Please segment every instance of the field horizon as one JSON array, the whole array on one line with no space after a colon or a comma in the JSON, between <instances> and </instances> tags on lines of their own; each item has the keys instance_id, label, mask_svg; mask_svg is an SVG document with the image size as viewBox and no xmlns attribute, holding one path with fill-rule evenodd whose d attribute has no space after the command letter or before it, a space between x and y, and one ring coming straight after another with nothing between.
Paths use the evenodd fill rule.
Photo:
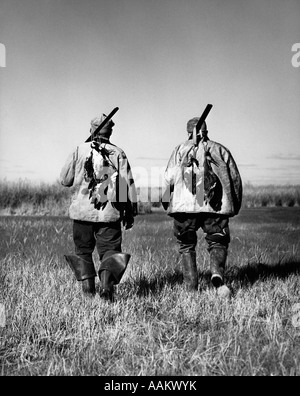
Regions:
<instances>
[{"instance_id":1,"label":"field horizon","mask_svg":"<svg viewBox=\"0 0 300 396\"><path fill-rule=\"evenodd\" d=\"M64 187L58 182L50 184L46 183L33 184L31 181L21 179L15 182L4 180L0 180L0 215L16 215L57 216L68 216L68 210L74 190L74 187L68 188ZM244 183L243 192L242 208L279 207L300 207L300 185L274 185L256 186L249 183ZM140 214L146 214L151 213L153 209L161 207L162 188L137 188L138 196L138 210Z\"/></svg>"}]
</instances>

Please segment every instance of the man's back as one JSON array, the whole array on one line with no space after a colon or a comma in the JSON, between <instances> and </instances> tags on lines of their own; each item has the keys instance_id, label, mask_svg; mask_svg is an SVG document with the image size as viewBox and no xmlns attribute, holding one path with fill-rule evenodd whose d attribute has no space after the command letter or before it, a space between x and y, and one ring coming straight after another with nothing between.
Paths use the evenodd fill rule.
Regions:
<instances>
[{"instance_id":1,"label":"man's back","mask_svg":"<svg viewBox=\"0 0 300 396\"><path fill-rule=\"evenodd\" d=\"M199 213L203 212L224 214L231 216L237 214L240 208L242 196L242 186L240 176L234 160L229 150L221 144L208 139L204 142L200 142L196 147L192 140L187 140L175 148L169 161L165 175L166 181L172 191L169 209L169 214L180 212L193 213Z\"/></svg>"},{"instance_id":2,"label":"man's back","mask_svg":"<svg viewBox=\"0 0 300 396\"><path fill-rule=\"evenodd\" d=\"M122 149L108 141L102 142L99 146L107 155L107 169L103 170L110 176L114 175L114 178L108 178L105 182L107 202L99 209L95 208L90 198L90 180L86 178L86 163L93 150L92 143L84 143L78 146L70 155L65 165L62 170L60 179L62 184L66 186L74 186L74 191L72 201L69 210L70 218L78 220L98 222L111 222L120 220L120 213L115 204L119 199L119 195L118 186L116 178L121 176L129 185L131 176L130 167L126 155Z\"/></svg>"}]
</instances>

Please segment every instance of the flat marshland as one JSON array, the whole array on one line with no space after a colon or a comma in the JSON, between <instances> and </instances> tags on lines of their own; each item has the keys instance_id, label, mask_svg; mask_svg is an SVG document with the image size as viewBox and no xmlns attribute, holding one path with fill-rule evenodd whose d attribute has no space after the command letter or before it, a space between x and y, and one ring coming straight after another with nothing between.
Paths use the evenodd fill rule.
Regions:
<instances>
[{"instance_id":1,"label":"flat marshland","mask_svg":"<svg viewBox=\"0 0 300 396\"><path fill-rule=\"evenodd\" d=\"M40 375L159 376L202 376L206 375L253 376L300 376L300 207L274 207L244 208L239 215L231 220L231 241L226 277L233 294L229 301L220 300L210 284L209 259L203 234L200 229L197 251L199 276L199 292L189 292L184 289L177 246L172 231L172 220L161 211L137 216L134 228L124 233L123 251L132 255L128 268L116 290L116 301L112 304L100 300L99 296L88 298L82 295L80 286L63 258L63 254L73 254L72 223L67 217L0 216L1 237L0 256L0 305L1 309L0 338L0 374L9 376Z\"/></svg>"}]
</instances>

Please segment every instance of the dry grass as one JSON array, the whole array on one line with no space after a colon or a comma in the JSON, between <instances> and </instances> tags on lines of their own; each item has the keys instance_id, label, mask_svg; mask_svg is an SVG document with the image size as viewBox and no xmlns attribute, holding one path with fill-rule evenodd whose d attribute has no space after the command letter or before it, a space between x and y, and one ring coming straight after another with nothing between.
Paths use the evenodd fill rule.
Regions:
<instances>
[{"instance_id":1,"label":"dry grass","mask_svg":"<svg viewBox=\"0 0 300 396\"><path fill-rule=\"evenodd\" d=\"M299 302L299 262L300 210L296 208L245 210L231 222L232 242L230 248L227 275L228 283L234 294L230 301L221 301L210 286L208 257L203 236L200 230L197 254L200 286L198 292L187 292L184 288L177 249L172 233L172 222L163 214L139 216L133 230L124 234L124 251L133 254L128 269L116 291L116 302L112 304L101 301L98 295L93 299L83 297L80 288L63 259L63 254L73 252L72 223L66 218L0 217L1 235L0 260L0 303L4 304L6 313L6 326L0 328L0 371L2 375L84 375L117 376L246 375L300 375L300 329L293 321L293 306Z\"/></svg>"}]
</instances>

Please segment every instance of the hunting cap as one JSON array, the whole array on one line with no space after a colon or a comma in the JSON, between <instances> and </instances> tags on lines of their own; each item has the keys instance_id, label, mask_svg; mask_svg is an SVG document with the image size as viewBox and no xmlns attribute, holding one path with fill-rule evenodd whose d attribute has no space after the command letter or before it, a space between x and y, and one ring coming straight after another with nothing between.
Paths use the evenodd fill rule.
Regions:
<instances>
[{"instance_id":1,"label":"hunting cap","mask_svg":"<svg viewBox=\"0 0 300 396\"><path fill-rule=\"evenodd\" d=\"M104 114L100 115L102 116L98 116L92 119L91 122L91 131L90 129L91 134L94 133L98 126L104 121L107 116ZM100 135L105 135L111 133L112 131L113 126L115 125L111 118L107 123L99 132Z\"/></svg>"},{"instance_id":2,"label":"hunting cap","mask_svg":"<svg viewBox=\"0 0 300 396\"><path fill-rule=\"evenodd\" d=\"M195 117L191 119L190 119L187 124L187 131L188 133L192 133L194 128L197 124L200 118L201 117ZM207 126L205 121L204 121L201 127L201 132L206 131L207 133Z\"/></svg>"}]
</instances>

